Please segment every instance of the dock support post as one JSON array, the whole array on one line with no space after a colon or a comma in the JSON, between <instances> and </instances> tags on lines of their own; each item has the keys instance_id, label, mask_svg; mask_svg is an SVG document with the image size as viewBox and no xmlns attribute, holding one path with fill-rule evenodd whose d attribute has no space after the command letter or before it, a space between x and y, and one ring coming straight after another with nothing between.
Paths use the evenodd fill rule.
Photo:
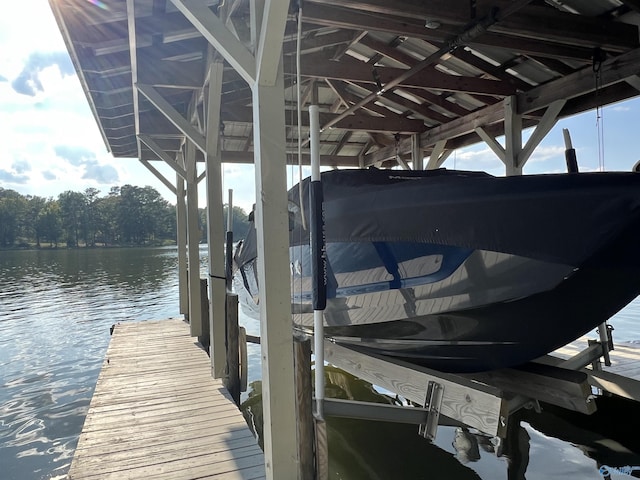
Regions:
<instances>
[{"instance_id":1,"label":"dock support post","mask_svg":"<svg viewBox=\"0 0 640 480\"><path fill-rule=\"evenodd\" d=\"M207 225L209 288L210 307L209 318L211 337L210 343L211 349L210 358L212 366L212 377L221 379L225 374L226 361L225 306L226 283L225 274L223 220L223 199L220 131L220 109L223 62L212 62L209 66L209 83L207 91L208 95L206 105L206 151Z\"/></svg>"},{"instance_id":2,"label":"dock support post","mask_svg":"<svg viewBox=\"0 0 640 480\"><path fill-rule=\"evenodd\" d=\"M296 388L298 429L298 441L300 465L300 473L299 478L303 480L315 478L314 449L314 427L312 393L311 368L311 343L309 339L303 338L295 338L294 345L294 354L296 381L295 379Z\"/></svg>"},{"instance_id":3,"label":"dock support post","mask_svg":"<svg viewBox=\"0 0 640 480\"><path fill-rule=\"evenodd\" d=\"M176 227L178 259L178 274L179 306L179 312L186 317L188 316L188 285L187 262L187 240L186 217L185 186L184 179L178 174L176 174ZM184 167L183 159L181 153L178 156L178 162Z\"/></svg>"},{"instance_id":4,"label":"dock support post","mask_svg":"<svg viewBox=\"0 0 640 480\"><path fill-rule=\"evenodd\" d=\"M209 316L209 312L208 283L206 278L200 278L201 311L200 320L202 332L198 339L198 340L205 350L209 353L210 341Z\"/></svg>"},{"instance_id":5,"label":"dock support post","mask_svg":"<svg viewBox=\"0 0 640 480\"><path fill-rule=\"evenodd\" d=\"M200 294L200 259L199 250L200 234L198 212L198 195L197 174L195 145L189 140L187 140L184 147L185 151L184 157L187 174L187 191L186 195L187 217L187 239L189 310L190 335L196 337L202 335L200 320L201 313Z\"/></svg>"},{"instance_id":6,"label":"dock support post","mask_svg":"<svg viewBox=\"0 0 640 480\"><path fill-rule=\"evenodd\" d=\"M252 87L253 98L254 148L256 183L256 221L258 260L258 280L260 287L260 305L263 395L264 442L267 479L292 479L298 476L297 435L295 412L295 381L293 365L293 343L291 311L288 227L289 223L286 190L286 142L284 109L284 78L282 61L280 58L277 79L274 85L266 85L256 82Z\"/></svg>"},{"instance_id":7,"label":"dock support post","mask_svg":"<svg viewBox=\"0 0 640 480\"><path fill-rule=\"evenodd\" d=\"M228 372L224 383L236 404L240 406L240 373L239 350L239 335L238 312L238 295L227 292L226 299L226 342L227 344L226 357Z\"/></svg>"},{"instance_id":8,"label":"dock support post","mask_svg":"<svg viewBox=\"0 0 640 480\"><path fill-rule=\"evenodd\" d=\"M517 96L512 96L504 99L505 145L505 156L504 160L506 167L506 176L522 175L523 171L521 160L522 142L522 115L517 112Z\"/></svg>"}]
</instances>

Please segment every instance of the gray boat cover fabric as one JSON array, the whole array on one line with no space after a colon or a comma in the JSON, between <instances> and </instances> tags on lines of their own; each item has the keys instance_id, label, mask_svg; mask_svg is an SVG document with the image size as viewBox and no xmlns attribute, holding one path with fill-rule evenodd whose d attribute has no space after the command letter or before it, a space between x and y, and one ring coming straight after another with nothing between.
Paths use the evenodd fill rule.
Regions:
<instances>
[{"instance_id":1,"label":"gray boat cover fabric","mask_svg":"<svg viewBox=\"0 0 640 480\"><path fill-rule=\"evenodd\" d=\"M410 171L365 169L327 171L322 173L326 242L416 242L508 253L550 262L579 266L589 259L612 239L640 219L640 173L592 173L495 177L482 172L451 171L442 169L431 171ZM308 226L309 210L308 202L309 178L301 183L304 208L300 209L298 185L289 191L290 231L290 245L309 244L309 233L303 226L301 215L305 215ZM248 236L235 261L240 265L256 257L255 230Z\"/></svg>"}]
</instances>

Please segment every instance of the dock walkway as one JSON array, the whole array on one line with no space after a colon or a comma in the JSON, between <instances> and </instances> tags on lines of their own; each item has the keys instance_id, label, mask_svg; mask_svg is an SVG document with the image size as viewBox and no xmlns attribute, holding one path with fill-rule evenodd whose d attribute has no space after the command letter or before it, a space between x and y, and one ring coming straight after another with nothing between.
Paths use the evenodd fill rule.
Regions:
<instances>
[{"instance_id":1,"label":"dock walkway","mask_svg":"<svg viewBox=\"0 0 640 480\"><path fill-rule=\"evenodd\" d=\"M69 480L148 479L265 479L264 456L241 413L220 381L212 378L209 358L190 336L188 325L179 318L160 321L149 321L116 325L95 390L68 476Z\"/></svg>"}]
</instances>

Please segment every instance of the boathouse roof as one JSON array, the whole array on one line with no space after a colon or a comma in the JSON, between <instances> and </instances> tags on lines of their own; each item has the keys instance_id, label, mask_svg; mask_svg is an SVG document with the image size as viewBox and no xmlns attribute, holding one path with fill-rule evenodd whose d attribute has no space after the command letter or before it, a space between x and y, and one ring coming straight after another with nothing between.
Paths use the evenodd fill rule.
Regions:
<instances>
[{"instance_id":1,"label":"boathouse roof","mask_svg":"<svg viewBox=\"0 0 640 480\"><path fill-rule=\"evenodd\" d=\"M299 37L300 91L303 105L316 98L320 107L322 164L329 165L383 165L409 158L417 142L426 156L438 148L438 154L481 141L484 134L495 137L504 133L504 98L512 98L525 128L539 123L549 105L558 110L558 119L640 94L639 0L489 0L307 0L290 3L283 40L288 151L293 158L297 151L296 74ZM185 135L156 108L167 105L201 128L208 59L220 57L207 38L212 31L233 37L230 45L251 50L251 6L249 0L49 0L109 152L118 157L159 160L150 143L172 156L180 150ZM222 162L253 163L251 89L238 71L225 62L221 103ZM308 117L302 116L302 137L308 137Z\"/></svg>"}]
</instances>

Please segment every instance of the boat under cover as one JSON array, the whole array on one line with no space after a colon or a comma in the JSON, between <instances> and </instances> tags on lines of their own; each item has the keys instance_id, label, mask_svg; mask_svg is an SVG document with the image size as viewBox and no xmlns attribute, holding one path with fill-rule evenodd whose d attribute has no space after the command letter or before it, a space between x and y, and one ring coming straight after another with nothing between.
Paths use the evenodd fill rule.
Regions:
<instances>
[{"instance_id":1,"label":"boat under cover","mask_svg":"<svg viewBox=\"0 0 640 480\"><path fill-rule=\"evenodd\" d=\"M324 313L326 335L339 342L449 372L483 371L526 363L570 342L601 324L640 294L640 174L616 172L495 177L485 173L447 170L409 171L367 169L330 171L322 173L327 267L327 307ZM308 178L289 192L292 313L295 327L309 331L313 325L308 192ZM254 229L236 250L236 286L244 306L256 313L259 296Z\"/></svg>"}]
</instances>

